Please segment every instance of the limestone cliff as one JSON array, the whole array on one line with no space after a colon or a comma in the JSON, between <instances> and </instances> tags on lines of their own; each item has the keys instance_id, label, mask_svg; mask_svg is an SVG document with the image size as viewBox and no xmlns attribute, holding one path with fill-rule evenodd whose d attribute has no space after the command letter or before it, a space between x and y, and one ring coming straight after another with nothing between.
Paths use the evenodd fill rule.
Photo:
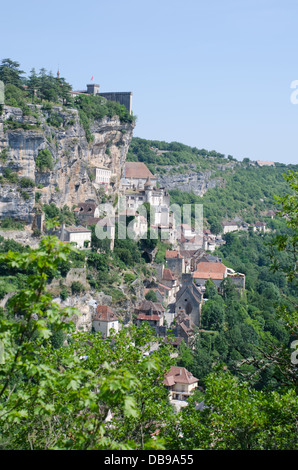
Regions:
<instances>
[{"instance_id":1,"label":"limestone cliff","mask_svg":"<svg viewBox=\"0 0 298 470\"><path fill-rule=\"evenodd\" d=\"M106 117L101 120L91 123L90 129L94 139L88 143L76 109L70 109L60 106L53 107L50 111L44 109L40 106L30 105L34 115L24 116L22 109L5 106L0 117L0 154L5 149L5 158L0 158L0 175L5 176L5 169L9 169L17 174L19 178L27 177L34 181L35 187L22 190L18 184L9 182L4 178L0 178L0 218L11 217L24 221L30 225L34 217L35 195L38 191L41 204L54 202L61 209L65 204L70 208L87 199L93 199L100 203L102 193L93 181L92 168L104 166L110 169L112 173L112 180L111 198L117 193L128 149L133 133L134 123L121 123L118 115L111 118ZM39 152L44 149L48 149L51 153L53 160L53 170L39 171L36 165L36 159ZM58 127L49 124L49 113L53 113L58 116L61 123Z\"/></svg>"}]
</instances>

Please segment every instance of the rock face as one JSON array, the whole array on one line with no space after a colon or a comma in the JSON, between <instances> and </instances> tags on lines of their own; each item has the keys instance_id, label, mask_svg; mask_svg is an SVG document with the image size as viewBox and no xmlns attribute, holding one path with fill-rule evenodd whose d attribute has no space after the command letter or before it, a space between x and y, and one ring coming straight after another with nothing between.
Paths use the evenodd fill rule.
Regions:
<instances>
[{"instance_id":1,"label":"rock face","mask_svg":"<svg viewBox=\"0 0 298 470\"><path fill-rule=\"evenodd\" d=\"M193 193L199 196L203 196L209 188L213 188L221 184L222 181L221 178L212 178L212 171L207 171L205 172L191 172L186 174L166 175L158 177L158 182L161 187L166 187L168 190L177 189L183 192Z\"/></svg>"},{"instance_id":2,"label":"rock face","mask_svg":"<svg viewBox=\"0 0 298 470\"><path fill-rule=\"evenodd\" d=\"M6 184L0 182L0 219L9 216L31 224L34 216L35 195L38 191L41 204L54 202L61 209L65 204L70 208L87 199L92 199L99 203L102 195L93 182L93 168L104 166L110 169L112 173L112 182L111 197L117 193L134 127L134 123L122 123L117 116L110 118L106 117L91 124L90 128L94 139L88 143L84 130L80 122L78 111L74 109L67 109L61 106L53 107L52 112L59 116L63 122L58 128L48 124L49 112L44 110L39 106L30 105L34 111L34 116L24 116L21 109L5 106L0 119L0 154L6 148L6 158L0 158L0 175L8 168L17 173L19 178L26 177L32 179L36 187L22 190L17 184ZM36 166L36 159L39 152L44 149L48 149L51 153L53 160L53 170L40 171ZM24 200L24 191L27 195Z\"/></svg>"}]
</instances>

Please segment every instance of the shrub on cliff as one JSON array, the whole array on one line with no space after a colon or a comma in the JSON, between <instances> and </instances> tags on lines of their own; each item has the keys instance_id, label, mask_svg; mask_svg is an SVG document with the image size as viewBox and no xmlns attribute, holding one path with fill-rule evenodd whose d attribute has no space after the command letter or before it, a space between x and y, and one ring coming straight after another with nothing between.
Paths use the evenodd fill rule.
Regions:
<instances>
[{"instance_id":1,"label":"shrub on cliff","mask_svg":"<svg viewBox=\"0 0 298 470\"><path fill-rule=\"evenodd\" d=\"M43 171L52 170L53 168L53 159L51 154L49 150L47 149L42 149L38 154L35 161L36 166L38 169L39 170L43 172Z\"/></svg>"}]
</instances>

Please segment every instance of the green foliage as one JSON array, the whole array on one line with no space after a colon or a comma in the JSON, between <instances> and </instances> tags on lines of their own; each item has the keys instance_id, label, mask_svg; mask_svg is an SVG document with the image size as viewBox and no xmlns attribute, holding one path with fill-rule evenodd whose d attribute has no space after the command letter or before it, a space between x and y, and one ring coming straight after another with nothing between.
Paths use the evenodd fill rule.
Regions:
<instances>
[{"instance_id":1,"label":"green foliage","mask_svg":"<svg viewBox=\"0 0 298 470\"><path fill-rule=\"evenodd\" d=\"M8 217L7 217L2 220L0 226L2 231L3 230L23 230L24 228L24 223L20 222Z\"/></svg>"},{"instance_id":2,"label":"green foliage","mask_svg":"<svg viewBox=\"0 0 298 470\"><path fill-rule=\"evenodd\" d=\"M34 188L35 187L35 183L31 178L23 177L19 179L19 186L22 188L26 189L30 188Z\"/></svg>"},{"instance_id":3,"label":"green foliage","mask_svg":"<svg viewBox=\"0 0 298 470\"><path fill-rule=\"evenodd\" d=\"M151 290L149 290L146 294L145 296L146 300L153 301L151 302L156 302L158 301L155 291Z\"/></svg>"},{"instance_id":4,"label":"green foliage","mask_svg":"<svg viewBox=\"0 0 298 470\"><path fill-rule=\"evenodd\" d=\"M58 128L62 126L63 122L63 119L59 113L51 113L48 119L47 118L47 123L51 126L56 127Z\"/></svg>"},{"instance_id":5,"label":"green foliage","mask_svg":"<svg viewBox=\"0 0 298 470\"><path fill-rule=\"evenodd\" d=\"M191 400L188 406L182 410L178 424L161 431L171 443L170 449L190 450L196 449L229 450L292 450L297 449L296 429L298 413L296 394L292 389L280 394L273 392L258 392L250 388L248 384L240 381L227 372L217 370L208 376L204 398L204 410L200 411L195 408L195 403Z\"/></svg>"},{"instance_id":6,"label":"green foliage","mask_svg":"<svg viewBox=\"0 0 298 470\"><path fill-rule=\"evenodd\" d=\"M71 291L73 295L79 294L85 291L85 287L84 286L81 282L77 281L73 281L71 285Z\"/></svg>"},{"instance_id":7,"label":"green foliage","mask_svg":"<svg viewBox=\"0 0 298 470\"><path fill-rule=\"evenodd\" d=\"M1 61L0 70L0 80L3 81L7 88L8 85L12 85L21 89L22 89L24 82L24 80L22 76L24 73L20 68L20 64L16 61L12 61L11 59L7 58L8 59L4 59Z\"/></svg>"},{"instance_id":8,"label":"green foliage","mask_svg":"<svg viewBox=\"0 0 298 470\"><path fill-rule=\"evenodd\" d=\"M44 171L52 170L53 168L53 158L51 153L48 149L44 149L40 151L39 152L35 161L36 169L37 167L39 171L45 172Z\"/></svg>"}]
</instances>

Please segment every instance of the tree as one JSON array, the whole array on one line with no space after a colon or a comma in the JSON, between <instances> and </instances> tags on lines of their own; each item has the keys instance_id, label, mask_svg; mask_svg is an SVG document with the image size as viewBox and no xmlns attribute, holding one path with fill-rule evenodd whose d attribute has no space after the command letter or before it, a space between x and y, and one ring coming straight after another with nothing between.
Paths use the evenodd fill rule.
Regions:
<instances>
[{"instance_id":1,"label":"tree","mask_svg":"<svg viewBox=\"0 0 298 470\"><path fill-rule=\"evenodd\" d=\"M39 171L43 171L41 172L52 170L53 168L53 158L51 152L47 149L41 149L36 157L35 164Z\"/></svg>"},{"instance_id":2,"label":"tree","mask_svg":"<svg viewBox=\"0 0 298 470\"><path fill-rule=\"evenodd\" d=\"M290 390L280 395L274 392L261 393L254 390L246 383L240 381L229 372L217 369L207 377L202 411L196 408L194 400L189 399L189 405L182 410L175 426L162 429L162 434L170 444L170 448L185 450L201 449L224 450L282 450L297 449L296 431L298 412L298 403L294 391Z\"/></svg>"},{"instance_id":3,"label":"tree","mask_svg":"<svg viewBox=\"0 0 298 470\"><path fill-rule=\"evenodd\" d=\"M149 290L146 294L145 296L146 300L153 301L151 302L156 302L158 301L155 291L151 290Z\"/></svg>"},{"instance_id":4,"label":"tree","mask_svg":"<svg viewBox=\"0 0 298 470\"><path fill-rule=\"evenodd\" d=\"M0 385L0 407L1 447L7 449L115 449L162 448L162 444L152 440L151 434L166 422L172 407L168 404L167 391L162 385L163 373L168 370L172 363L170 346L161 344L161 348L151 356L145 354L153 339L151 329L146 326L125 328L114 338L110 337L104 342L99 335L88 333L76 333L70 318L80 313L75 309L61 308L55 304L47 290L48 279L58 268L60 259L65 260L70 253L75 251L71 245L60 243L56 237L45 237L38 248L25 253L9 252L0 256L1 264L27 273L27 282L10 300L7 310L0 312L0 338L4 362L1 366ZM111 422L106 420L110 409L113 417ZM64 338L67 338L67 345L61 347Z\"/></svg>"},{"instance_id":5,"label":"tree","mask_svg":"<svg viewBox=\"0 0 298 470\"><path fill-rule=\"evenodd\" d=\"M24 82L24 80L22 76L24 73L20 68L19 69L20 65L17 61L10 60L12 59L6 58L8 59L3 59L0 66L0 80L4 82L5 85L10 84L15 86L19 88L23 88Z\"/></svg>"}]
</instances>

